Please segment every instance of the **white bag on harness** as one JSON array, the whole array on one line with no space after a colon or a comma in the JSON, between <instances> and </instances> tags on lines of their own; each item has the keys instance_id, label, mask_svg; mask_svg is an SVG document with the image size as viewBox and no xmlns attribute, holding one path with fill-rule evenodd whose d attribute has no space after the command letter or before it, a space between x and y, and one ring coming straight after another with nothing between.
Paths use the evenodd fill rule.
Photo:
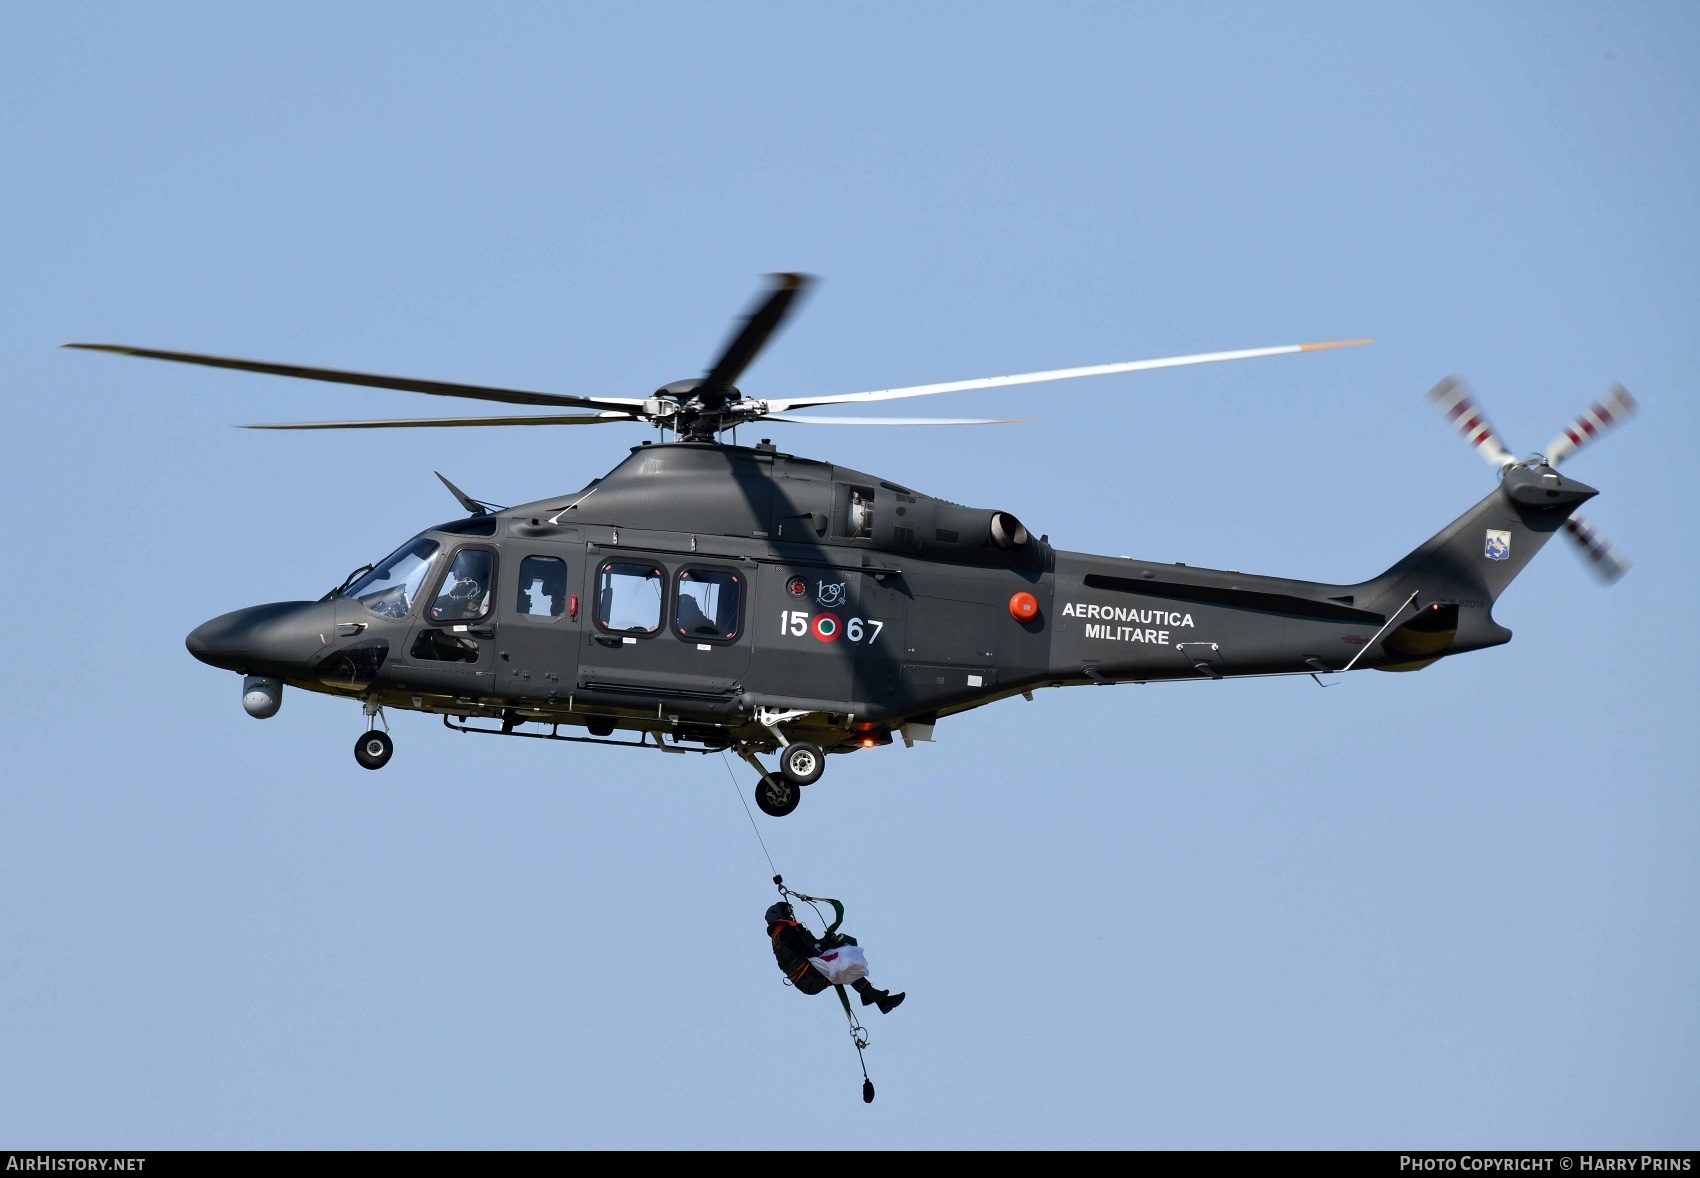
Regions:
<instances>
[{"instance_id":1,"label":"white bag on harness","mask_svg":"<svg viewBox=\"0 0 1700 1178\"><path fill-rule=\"evenodd\" d=\"M845 985L868 976L867 962L862 949L855 945L843 945L810 959L810 964L834 985Z\"/></svg>"}]
</instances>

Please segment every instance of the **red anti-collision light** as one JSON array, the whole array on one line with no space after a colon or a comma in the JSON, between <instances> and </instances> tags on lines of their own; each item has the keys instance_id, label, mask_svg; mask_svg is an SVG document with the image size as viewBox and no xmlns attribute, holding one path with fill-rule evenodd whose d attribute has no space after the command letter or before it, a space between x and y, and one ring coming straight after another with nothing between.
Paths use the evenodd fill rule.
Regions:
<instances>
[{"instance_id":1,"label":"red anti-collision light","mask_svg":"<svg viewBox=\"0 0 1700 1178\"><path fill-rule=\"evenodd\" d=\"M1037 617L1039 610L1038 602L1032 594L1024 591L1015 594L1010 598L1008 607L1011 617L1019 622L1027 622Z\"/></svg>"}]
</instances>

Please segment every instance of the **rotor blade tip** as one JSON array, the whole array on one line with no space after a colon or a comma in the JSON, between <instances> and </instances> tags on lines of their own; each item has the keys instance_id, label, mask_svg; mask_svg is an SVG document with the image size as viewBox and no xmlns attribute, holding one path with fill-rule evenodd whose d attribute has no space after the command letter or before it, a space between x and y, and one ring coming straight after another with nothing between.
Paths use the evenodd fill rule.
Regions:
<instances>
[{"instance_id":1,"label":"rotor blade tip","mask_svg":"<svg viewBox=\"0 0 1700 1178\"><path fill-rule=\"evenodd\" d=\"M1306 343L1300 345L1300 351L1311 351L1350 347L1373 344L1377 342L1374 338L1367 337L1349 340Z\"/></svg>"}]
</instances>

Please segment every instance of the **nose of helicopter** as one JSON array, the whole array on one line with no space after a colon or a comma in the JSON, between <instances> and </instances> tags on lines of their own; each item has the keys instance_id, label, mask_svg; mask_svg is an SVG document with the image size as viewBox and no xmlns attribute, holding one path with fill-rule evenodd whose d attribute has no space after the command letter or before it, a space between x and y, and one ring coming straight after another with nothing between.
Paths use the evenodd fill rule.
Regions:
<instances>
[{"instance_id":1,"label":"nose of helicopter","mask_svg":"<svg viewBox=\"0 0 1700 1178\"><path fill-rule=\"evenodd\" d=\"M334 604L329 602L285 602L250 607L226 613L199 626L186 637L185 646L196 659L217 668L247 673L265 670L283 670L304 665L310 657L334 639Z\"/></svg>"}]
</instances>

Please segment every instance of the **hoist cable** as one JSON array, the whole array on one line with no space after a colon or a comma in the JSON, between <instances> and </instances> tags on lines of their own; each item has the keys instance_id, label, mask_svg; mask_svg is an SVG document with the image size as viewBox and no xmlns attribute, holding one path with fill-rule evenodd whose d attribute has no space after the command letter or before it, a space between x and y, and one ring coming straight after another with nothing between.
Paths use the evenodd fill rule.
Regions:
<instances>
[{"instance_id":1,"label":"hoist cable","mask_svg":"<svg viewBox=\"0 0 1700 1178\"><path fill-rule=\"evenodd\" d=\"M736 776L726 758L726 753L722 749L722 756L723 764L727 769L734 791L740 802L762 849L763 853L776 877L780 875L762 838L759 828L749 810L747 801L744 800L743 791L739 788Z\"/></svg>"}]
</instances>

